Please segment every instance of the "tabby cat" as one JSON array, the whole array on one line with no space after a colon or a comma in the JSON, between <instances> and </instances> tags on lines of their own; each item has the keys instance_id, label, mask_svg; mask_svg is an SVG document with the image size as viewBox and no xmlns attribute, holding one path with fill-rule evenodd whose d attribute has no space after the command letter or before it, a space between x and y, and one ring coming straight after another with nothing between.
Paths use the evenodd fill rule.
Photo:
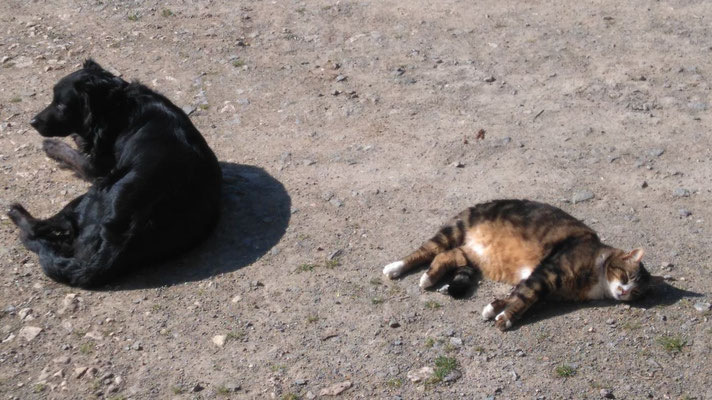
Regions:
<instances>
[{"instance_id":1,"label":"tabby cat","mask_svg":"<svg viewBox=\"0 0 712 400\"><path fill-rule=\"evenodd\" d=\"M487 278L516 285L510 295L504 299L496 299L484 308L482 314L485 319L495 319L495 326L505 331L536 302L547 296L568 300L612 299L626 301L636 300L648 289L653 279L642 263L643 249L637 249L627 252L603 244L593 230L580 221L554 206L527 200L496 200L469 208L444 227L431 239L405 258L385 266L383 273L390 278L395 278L422 264L431 264L420 280L421 288L429 288L451 271L455 273L448 290L452 296L462 296L472 284L477 269Z\"/></svg>"}]
</instances>

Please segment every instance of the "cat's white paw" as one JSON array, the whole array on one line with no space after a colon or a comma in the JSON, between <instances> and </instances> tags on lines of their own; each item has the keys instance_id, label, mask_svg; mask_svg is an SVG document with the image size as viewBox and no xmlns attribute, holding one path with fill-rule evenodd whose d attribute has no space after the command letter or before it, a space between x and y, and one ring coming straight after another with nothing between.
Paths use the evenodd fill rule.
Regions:
<instances>
[{"instance_id":1,"label":"cat's white paw","mask_svg":"<svg viewBox=\"0 0 712 400\"><path fill-rule=\"evenodd\" d=\"M389 264L384 267L383 272L383 273L391 279L398 278L396 277L400 276L403 271L404 263L403 261L397 261Z\"/></svg>"},{"instance_id":2,"label":"cat's white paw","mask_svg":"<svg viewBox=\"0 0 712 400\"><path fill-rule=\"evenodd\" d=\"M488 320L489 320L495 317L496 313L496 312L492 304L488 304L483 308L482 315L483 319Z\"/></svg>"},{"instance_id":3,"label":"cat's white paw","mask_svg":"<svg viewBox=\"0 0 712 400\"><path fill-rule=\"evenodd\" d=\"M499 321L506 318L505 311L501 312L496 316L495 321L497 325L503 327L504 329L508 329L511 328L512 324L511 320L507 319L503 324Z\"/></svg>"},{"instance_id":4,"label":"cat's white paw","mask_svg":"<svg viewBox=\"0 0 712 400\"><path fill-rule=\"evenodd\" d=\"M424 273L421 278L420 281L420 287L424 289L428 288L434 285L434 283L428 275L427 273Z\"/></svg>"}]
</instances>

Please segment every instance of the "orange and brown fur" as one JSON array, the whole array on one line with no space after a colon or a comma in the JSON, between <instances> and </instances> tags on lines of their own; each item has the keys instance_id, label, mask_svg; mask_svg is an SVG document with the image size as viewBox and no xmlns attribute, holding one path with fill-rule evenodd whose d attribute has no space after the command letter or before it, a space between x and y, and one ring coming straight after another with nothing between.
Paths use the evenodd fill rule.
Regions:
<instances>
[{"instance_id":1,"label":"orange and brown fur","mask_svg":"<svg viewBox=\"0 0 712 400\"><path fill-rule=\"evenodd\" d=\"M450 272L456 273L448 289L453 296L462 295L471 286L475 270L479 270L487 278L516 285L511 294L505 299L497 299L484 308L483 315L486 319L495 318L497 327L505 331L538 300L547 296L576 301L609 298L626 301L636 299L647 290L652 278L641 262L643 252L640 248L627 252L603 244L591 228L558 208L546 204L525 200L496 200L467 209L439 231L435 236L402 260L387 265L382 272L391 278L397 277L422 264L430 263L430 267L420 280L420 286L428 289Z\"/></svg>"}]
</instances>

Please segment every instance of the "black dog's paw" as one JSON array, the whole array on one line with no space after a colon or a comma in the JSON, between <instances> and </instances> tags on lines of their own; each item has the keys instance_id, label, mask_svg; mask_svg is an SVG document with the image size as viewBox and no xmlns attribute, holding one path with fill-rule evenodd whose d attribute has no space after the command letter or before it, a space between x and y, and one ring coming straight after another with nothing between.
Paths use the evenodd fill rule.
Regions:
<instances>
[{"instance_id":1,"label":"black dog's paw","mask_svg":"<svg viewBox=\"0 0 712 400\"><path fill-rule=\"evenodd\" d=\"M59 140L55 139L45 139L43 142L42 147L44 151L48 157L57 161L63 162L66 158L68 152L72 152L74 151L70 146L63 142Z\"/></svg>"}]
</instances>

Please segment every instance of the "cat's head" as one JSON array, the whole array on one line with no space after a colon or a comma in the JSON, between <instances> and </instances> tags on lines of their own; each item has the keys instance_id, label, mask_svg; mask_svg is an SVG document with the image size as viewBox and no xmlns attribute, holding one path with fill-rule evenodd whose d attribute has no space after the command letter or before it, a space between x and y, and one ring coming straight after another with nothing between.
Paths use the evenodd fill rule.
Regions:
<instances>
[{"instance_id":1,"label":"cat's head","mask_svg":"<svg viewBox=\"0 0 712 400\"><path fill-rule=\"evenodd\" d=\"M653 283L657 282L657 278L653 278L643 265L642 260L644 253L643 249L637 248L627 253L623 251L616 251L612 252L605 262L606 275L610 292L612 297L617 300L626 301L632 301L637 299L641 296L646 293Z\"/></svg>"}]
</instances>

